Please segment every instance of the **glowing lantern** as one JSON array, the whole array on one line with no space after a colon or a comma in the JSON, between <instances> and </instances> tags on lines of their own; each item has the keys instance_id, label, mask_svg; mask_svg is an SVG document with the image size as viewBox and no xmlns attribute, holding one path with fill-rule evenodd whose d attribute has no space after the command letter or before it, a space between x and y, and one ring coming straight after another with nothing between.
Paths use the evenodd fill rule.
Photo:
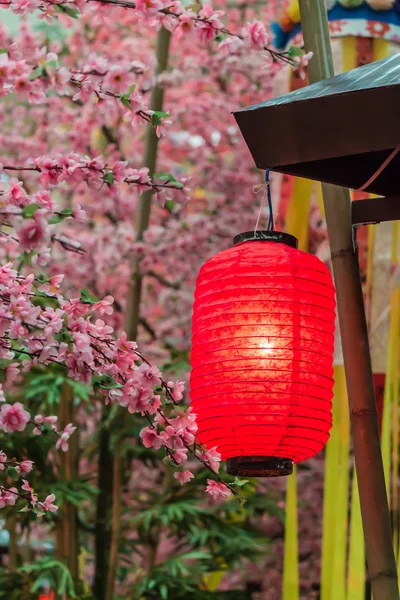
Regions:
<instances>
[{"instance_id":1,"label":"glowing lantern","mask_svg":"<svg viewBox=\"0 0 400 600\"><path fill-rule=\"evenodd\" d=\"M297 239L290 235L271 231L242 233L234 239L234 247L219 253L206 262L200 271L196 287L193 320L193 335L191 357L191 402L198 421L198 440L208 448L216 447L227 462L228 473L246 476L271 476L291 474L293 465L318 453L327 442L332 422L331 414L335 311L335 294L329 270L318 258L297 249Z\"/></svg>"}]
</instances>

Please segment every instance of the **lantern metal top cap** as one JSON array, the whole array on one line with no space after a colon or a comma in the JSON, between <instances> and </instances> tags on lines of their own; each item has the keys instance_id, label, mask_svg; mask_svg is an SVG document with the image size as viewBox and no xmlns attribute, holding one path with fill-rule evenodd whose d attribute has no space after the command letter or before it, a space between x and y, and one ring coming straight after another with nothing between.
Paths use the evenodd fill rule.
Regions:
<instances>
[{"instance_id":1,"label":"lantern metal top cap","mask_svg":"<svg viewBox=\"0 0 400 600\"><path fill-rule=\"evenodd\" d=\"M298 241L297 238L290 234L281 232L266 230L259 231L250 231L241 233L235 236L233 240L233 246L243 242L254 241L262 241L283 243L293 248L297 249L298 245Z\"/></svg>"},{"instance_id":2,"label":"lantern metal top cap","mask_svg":"<svg viewBox=\"0 0 400 600\"><path fill-rule=\"evenodd\" d=\"M382 195L397 195L399 190L400 151L375 179L371 179L393 151L400 146L400 119L397 118L400 94L400 53L388 58L359 67L348 72L289 93L260 104L236 111L234 116L258 168L272 170L283 173L334 184L357 190L369 182L364 191Z\"/></svg>"}]
</instances>

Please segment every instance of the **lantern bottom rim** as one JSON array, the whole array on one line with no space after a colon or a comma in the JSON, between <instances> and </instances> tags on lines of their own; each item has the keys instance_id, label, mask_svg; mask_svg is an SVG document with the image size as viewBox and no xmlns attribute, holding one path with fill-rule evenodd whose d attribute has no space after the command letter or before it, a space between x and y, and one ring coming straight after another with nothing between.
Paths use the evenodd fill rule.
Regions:
<instances>
[{"instance_id":1,"label":"lantern bottom rim","mask_svg":"<svg viewBox=\"0 0 400 600\"><path fill-rule=\"evenodd\" d=\"M226 465L228 474L231 475L245 477L273 477L290 475L293 471L293 461L290 459L273 456L239 456L227 459Z\"/></svg>"}]
</instances>

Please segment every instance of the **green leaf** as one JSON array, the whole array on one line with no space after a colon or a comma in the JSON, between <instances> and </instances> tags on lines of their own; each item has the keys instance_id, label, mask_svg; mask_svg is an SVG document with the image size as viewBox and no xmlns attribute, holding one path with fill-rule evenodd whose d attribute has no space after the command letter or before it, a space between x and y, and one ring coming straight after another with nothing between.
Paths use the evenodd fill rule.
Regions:
<instances>
[{"instance_id":1,"label":"green leaf","mask_svg":"<svg viewBox=\"0 0 400 600\"><path fill-rule=\"evenodd\" d=\"M9 467L8 470L8 474L12 479L14 481L18 481L20 477L19 473L18 472L15 467Z\"/></svg>"},{"instance_id":2,"label":"green leaf","mask_svg":"<svg viewBox=\"0 0 400 600\"><path fill-rule=\"evenodd\" d=\"M58 341L62 343L63 342L68 344L73 342L73 338L69 331L65 330L63 330L53 336Z\"/></svg>"},{"instance_id":3,"label":"green leaf","mask_svg":"<svg viewBox=\"0 0 400 600\"><path fill-rule=\"evenodd\" d=\"M48 61L46 64L46 66L48 66L53 69L57 69L58 63L57 65L57 61Z\"/></svg>"},{"instance_id":4,"label":"green leaf","mask_svg":"<svg viewBox=\"0 0 400 600\"><path fill-rule=\"evenodd\" d=\"M90 293L88 289L84 288L80 290L80 300L83 302L91 304L95 304L99 302L99 298Z\"/></svg>"},{"instance_id":5,"label":"green leaf","mask_svg":"<svg viewBox=\"0 0 400 600\"><path fill-rule=\"evenodd\" d=\"M85 401L89 400L89 386L85 385L80 382L74 380L68 379L66 383L67 383L67 385L73 389L74 393L75 396L80 399Z\"/></svg>"},{"instance_id":6,"label":"green leaf","mask_svg":"<svg viewBox=\"0 0 400 600\"><path fill-rule=\"evenodd\" d=\"M174 177L170 173L166 172L157 172L153 174L153 179L157 179L171 181L176 181Z\"/></svg>"},{"instance_id":7,"label":"green leaf","mask_svg":"<svg viewBox=\"0 0 400 600\"><path fill-rule=\"evenodd\" d=\"M47 76L47 74L44 66L40 66L33 71L29 77L30 80L33 80L43 76Z\"/></svg>"},{"instance_id":8,"label":"green leaf","mask_svg":"<svg viewBox=\"0 0 400 600\"><path fill-rule=\"evenodd\" d=\"M128 95L128 97L132 95L136 88L136 84L134 84L130 86L126 95L127 97Z\"/></svg>"},{"instance_id":9,"label":"green leaf","mask_svg":"<svg viewBox=\"0 0 400 600\"><path fill-rule=\"evenodd\" d=\"M113 184L115 180L115 176L113 172L109 172L105 175L104 180L105 182L109 184Z\"/></svg>"},{"instance_id":10,"label":"green leaf","mask_svg":"<svg viewBox=\"0 0 400 600\"><path fill-rule=\"evenodd\" d=\"M162 600L166 600L168 597L168 588L165 584L161 584L159 588L160 597Z\"/></svg>"},{"instance_id":11,"label":"green leaf","mask_svg":"<svg viewBox=\"0 0 400 600\"><path fill-rule=\"evenodd\" d=\"M96 374L92 379L93 383L93 385L98 386L103 389L113 389L122 388L122 385L116 382L114 378L111 376L106 374L104 375L100 375Z\"/></svg>"},{"instance_id":12,"label":"green leaf","mask_svg":"<svg viewBox=\"0 0 400 600\"><path fill-rule=\"evenodd\" d=\"M154 126L157 126L161 124L162 123L162 119L170 116L169 113L168 113L161 111L154 111L154 112L151 117L151 121Z\"/></svg>"},{"instance_id":13,"label":"green leaf","mask_svg":"<svg viewBox=\"0 0 400 600\"><path fill-rule=\"evenodd\" d=\"M120 97L119 97L123 105L129 109L129 110L131 109L131 105L129 97L123 94L122 93Z\"/></svg>"},{"instance_id":14,"label":"green leaf","mask_svg":"<svg viewBox=\"0 0 400 600\"><path fill-rule=\"evenodd\" d=\"M59 6L55 5L54 8L56 12L66 14L72 18L79 18L80 13L78 9L68 7L68 6L63 5Z\"/></svg>"},{"instance_id":15,"label":"green leaf","mask_svg":"<svg viewBox=\"0 0 400 600\"><path fill-rule=\"evenodd\" d=\"M5 48L0 48L0 54L8 54L8 50Z\"/></svg>"},{"instance_id":16,"label":"green leaf","mask_svg":"<svg viewBox=\"0 0 400 600\"><path fill-rule=\"evenodd\" d=\"M196 14L201 10L202 6L202 4L201 3L198 3L194 4L190 4L185 7L186 10L190 10Z\"/></svg>"},{"instance_id":17,"label":"green leaf","mask_svg":"<svg viewBox=\"0 0 400 600\"><path fill-rule=\"evenodd\" d=\"M292 46L288 49L288 53L287 51L289 57L292 58L303 55L303 51L300 47L296 46Z\"/></svg>"},{"instance_id":18,"label":"green leaf","mask_svg":"<svg viewBox=\"0 0 400 600\"><path fill-rule=\"evenodd\" d=\"M174 201L170 199L168 199L165 203L165 208L169 211L171 212L175 207L175 205L176 205Z\"/></svg>"},{"instance_id":19,"label":"green leaf","mask_svg":"<svg viewBox=\"0 0 400 600\"><path fill-rule=\"evenodd\" d=\"M48 223L51 224L56 224L60 223L63 219L64 218L60 215L53 215L49 218Z\"/></svg>"},{"instance_id":20,"label":"green leaf","mask_svg":"<svg viewBox=\"0 0 400 600\"><path fill-rule=\"evenodd\" d=\"M67 571L63 571L62 575L61 576L57 592L61 595L65 593L68 581L68 577L69 573Z\"/></svg>"},{"instance_id":21,"label":"green leaf","mask_svg":"<svg viewBox=\"0 0 400 600\"><path fill-rule=\"evenodd\" d=\"M249 483L249 480L241 479L237 477L236 477L233 483L233 485L238 486L236 487L241 487L245 485L247 483Z\"/></svg>"},{"instance_id":22,"label":"green leaf","mask_svg":"<svg viewBox=\"0 0 400 600\"><path fill-rule=\"evenodd\" d=\"M69 208L64 208L66 209L61 210L59 214L55 214L51 216L48 222L50 224L56 224L73 215L73 209Z\"/></svg>"},{"instance_id":23,"label":"green leaf","mask_svg":"<svg viewBox=\"0 0 400 600\"><path fill-rule=\"evenodd\" d=\"M39 204L35 203L25 205L22 210L22 213L25 218L32 218L36 212L38 210L41 208Z\"/></svg>"},{"instance_id":24,"label":"green leaf","mask_svg":"<svg viewBox=\"0 0 400 600\"><path fill-rule=\"evenodd\" d=\"M173 183L173 187L178 188L180 189L184 187L184 185L176 180L176 178L171 174L167 172L158 172L153 174L153 180L159 179L160 180L169 182Z\"/></svg>"}]
</instances>

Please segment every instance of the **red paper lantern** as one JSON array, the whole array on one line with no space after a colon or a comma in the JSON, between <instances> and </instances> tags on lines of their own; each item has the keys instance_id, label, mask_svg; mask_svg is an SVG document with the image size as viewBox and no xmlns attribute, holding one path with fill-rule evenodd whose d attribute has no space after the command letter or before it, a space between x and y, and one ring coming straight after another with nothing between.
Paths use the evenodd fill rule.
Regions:
<instances>
[{"instance_id":1,"label":"red paper lantern","mask_svg":"<svg viewBox=\"0 0 400 600\"><path fill-rule=\"evenodd\" d=\"M246 476L271 476L291 474L293 465L318 453L328 440L332 422L331 411L333 388L333 360L335 317L335 293L329 270L317 257L298 250L296 237L286 234L262 231L241 234L235 238L233 248L220 252L205 263L200 271L196 286L193 319L193 335L191 355L191 404L197 416L199 441L208 448L216 447L226 461L228 473Z\"/></svg>"}]
</instances>

